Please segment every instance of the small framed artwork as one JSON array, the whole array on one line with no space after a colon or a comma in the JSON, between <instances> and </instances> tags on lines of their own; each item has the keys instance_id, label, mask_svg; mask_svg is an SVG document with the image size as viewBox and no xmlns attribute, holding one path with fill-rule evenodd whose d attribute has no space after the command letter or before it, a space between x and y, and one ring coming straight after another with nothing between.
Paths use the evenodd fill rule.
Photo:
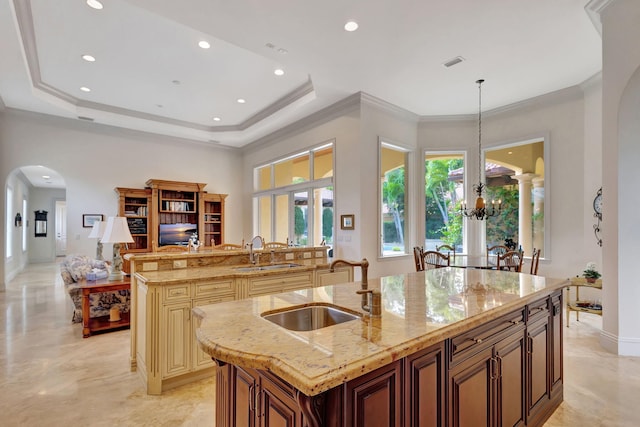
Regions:
<instances>
[{"instance_id":1,"label":"small framed artwork","mask_svg":"<svg viewBox=\"0 0 640 427\"><path fill-rule=\"evenodd\" d=\"M86 228L92 228L95 222L98 221L103 221L103 215L101 214L84 214L82 215L83 219L83 227Z\"/></svg>"},{"instance_id":2,"label":"small framed artwork","mask_svg":"<svg viewBox=\"0 0 640 427\"><path fill-rule=\"evenodd\" d=\"M355 221L353 213L348 215L341 215L341 229L346 230L352 230L354 229Z\"/></svg>"}]
</instances>

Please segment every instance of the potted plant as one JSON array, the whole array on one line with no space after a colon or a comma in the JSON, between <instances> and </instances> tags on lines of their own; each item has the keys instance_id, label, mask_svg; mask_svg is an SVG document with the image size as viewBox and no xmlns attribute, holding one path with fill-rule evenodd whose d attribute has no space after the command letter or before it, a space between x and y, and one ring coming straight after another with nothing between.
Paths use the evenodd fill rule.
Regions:
<instances>
[{"instance_id":1,"label":"potted plant","mask_svg":"<svg viewBox=\"0 0 640 427\"><path fill-rule=\"evenodd\" d=\"M586 264L586 268L583 272L583 278L584 276L588 283L595 283L596 280L601 277L601 275L596 269L596 265L594 262L590 262Z\"/></svg>"}]
</instances>

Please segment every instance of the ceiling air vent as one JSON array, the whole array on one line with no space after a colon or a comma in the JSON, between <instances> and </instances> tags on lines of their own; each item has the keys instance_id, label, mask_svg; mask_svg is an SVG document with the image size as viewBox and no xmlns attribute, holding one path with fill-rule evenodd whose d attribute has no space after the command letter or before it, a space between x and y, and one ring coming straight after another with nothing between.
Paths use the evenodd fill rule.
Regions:
<instances>
[{"instance_id":1,"label":"ceiling air vent","mask_svg":"<svg viewBox=\"0 0 640 427\"><path fill-rule=\"evenodd\" d=\"M89 117L82 116L78 116L78 119L92 122L94 121L94 119Z\"/></svg>"},{"instance_id":2,"label":"ceiling air vent","mask_svg":"<svg viewBox=\"0 0 640 427\"><path fill-rule=\"evenodd\" d=\"M448 68L458 64L464 61L464 58L460 56L458 56L442 64L446 67L447 68Z\"/></svg>"}]
</instances>

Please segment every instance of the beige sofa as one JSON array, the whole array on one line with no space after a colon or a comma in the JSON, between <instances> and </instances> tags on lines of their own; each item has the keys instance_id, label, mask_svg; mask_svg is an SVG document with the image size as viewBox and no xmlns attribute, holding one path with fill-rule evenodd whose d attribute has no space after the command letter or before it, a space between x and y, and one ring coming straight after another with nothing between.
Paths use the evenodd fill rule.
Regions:
<instances>
[{"instance_id":1,"label":"beige sofa","mask_svg":"<svg viewBox=\"0 0 640 427\"><path fill-rule=\"evenodd\" d=\"M82 293L80 288L78 282L86 278L86 274L96 269L108 271L108 264L104 261L97 260L83 255L68 255L60 265L60 270L66 291L70 296L74 306L74 310L72 318L73 323L82 323ZM90 294L90 318L110 315L109 311L112 306L119 306L121 312L128 312L130 307L130 294L128 290Z\"/></svg>"}]
</instances>

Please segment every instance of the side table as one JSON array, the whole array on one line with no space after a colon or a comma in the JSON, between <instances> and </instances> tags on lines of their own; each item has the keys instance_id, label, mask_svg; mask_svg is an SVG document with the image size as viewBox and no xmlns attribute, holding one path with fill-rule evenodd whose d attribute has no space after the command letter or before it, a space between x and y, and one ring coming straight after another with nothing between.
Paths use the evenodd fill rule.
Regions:
<instances>
[{"instance_id":1,"label":"side table","mask_svg":"<svg viewBox=\"0 0 640 427\"><path fill-rule=\"evenodd\" d=\"M570 283L566 288L567 292L566 301L566 315L567 319L566 326L569 327L570 314L571 310L576 312L576 321L579 321L579 312L585 312L602 316L602 307L600 304L596 304L589 302L580 300L580 287L599 289L602 290L602 279L598 279L593 283L588 282L584 277L575 277L570 279ZM576 289L576 302L571 303L569 299L569 290L573 285Z\"/></svg>"},{"instance_id":2,"label":"side table","mask_svg":"<svg viewBox=\"0 0 640 427\"><path fill-rule=\"evenodd\" d=\"M102 279L95 281L84 281L79 283L82 293L83 329L83 338L89 337L93 331L104 331L127 327L130 325L130 317L129 312L120 314L121 319L118 321L109 321L109 315L100 317L90 318L90 294L103 292L123 290L130 290L130 278L126 276L123 280L117 281L109 281L106 279Z\"/></svg>"}]
</instances>

